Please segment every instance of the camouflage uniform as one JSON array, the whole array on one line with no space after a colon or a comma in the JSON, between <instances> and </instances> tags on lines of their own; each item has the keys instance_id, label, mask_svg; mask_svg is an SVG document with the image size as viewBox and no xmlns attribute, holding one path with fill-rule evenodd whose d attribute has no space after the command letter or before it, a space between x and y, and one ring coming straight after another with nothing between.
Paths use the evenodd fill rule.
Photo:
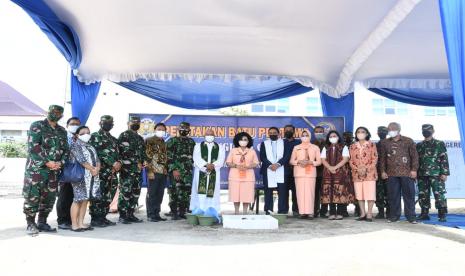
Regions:
<instances>
[{"instance_id":1,"label":"camouflage uniform","mask_svg":"<svg viewBox=\"0 0 465 276\"><path fill-rule=\"evenodd\" d=\"M180 136L178 137L174 137L168 140L167 145L168 169L171 185L168 189L168 191L170 198L169 205L174 219L178 214L182 217L189 206L192 181L193 159L193 152L195 145L194 140L186 136ZM179 171L181 176L179 181L175 180L172 172L176 170ZM180 129L188 129L190 125L184 122L180 124Z\"/></svg>"},{"instance_id":2,"label":"camouflage uniform","mask_svg":"<svg viewBox=\"0 0 465 276\"><path fill-rule=\"evenodd\" d=\"M147 160L145 152L145 144L143 138L133 130L128 130L120 134L118 140L120 157L122 162L122 167L120 175L119 195L118 202L118 209L120 214L120 218L129 218L134 217L134 211L138 204L138 200L140 195L142 179L141 171L138 166L143 164ZM129 122L134 123L140 122L140 118L136 117L131 117Z\"/></svg>"},{"instance_id":3,"label":"camouflage uniform","mask_svg":"<svg viewBox=\"0 0 465 276\"><path fill-rule=\"evenodd\" d=\"M120 162L119 155L118 140L110 134L111 133L102 128L97 132L93 133L89 142L96 150L101 163L101 168L99 173L101 198L91 202L90 209L90 214L92 218L92 221L106 221L105 218L109 211L109 207L116 193L118 181L117 180L117 172L113 170L113 166L116 162ZM113 124L113 120L112 116L106 115L101 117L100 124L109 123Z\"/></svg>"},{"instance_id":4,"label":"camouflage uniform","mask_svg":"<svg viewBox=\"0 0 465 276\"><path fill-rule=\"evenodd\" d=\"M378 213L377 218L384 218L385 211L384 208L389 209L387 193L387 180L383 179L382 179L381 175L382 173L380 169L380 163L379 159L377 164L378 174L378 179L376 182L376 201L375 203L378 209ZM387 138L384 136L385 137L380 137L380 141L376 144L378 155L379 157L380 155L382 141ZM388 131L387 127L386 127L380 126L382 127L378 127L378 134L382 133L387 135ZM389 213L388 212L386 209L386 213Z\"/></svg>"},{"instance_id":5,"label":"camouflage uniform","mask_svg":"<svg viewBox=\"0 0 465 276\"><path fill-rule=\"evenodd\" d=\"M431 189L432 189L435 200L435 206L439 213L440 217L447 213L447 204L445 182L440 179L440 175L450 175L449 168L448 157L446 147L444 142L434 139L429 140L425 140L417 144L417 149L419 156L418 185L419 195L418 193L419 200L419 204L422 209L422 213L427 215L431 205L430 201ZM429 131L433 130L432 125L423 125L423 131Z\"/></svg>"},{"instance_id":6,"label":"camouflage uniform","mask_svg":"<svg viewBox=\"0 0 465 276\"><path fill-rule=\"evenodd\" d=\"M61 126L57 125L54 129L46 118L45 120L32 123L28 132L28 155L25 170L25 174L23 190L24 202L23 210L29 225L35 224L35 216L38 211L39 215L38 221L40 231L41 225L44 225L48 216L52 209L55 202L59 176L61 169L55 170L49 169L46 165L47 161L60 162L62 169L68 157L69 153L69 149L66 130ZM60 106L53 105L49 107L49 112L56 111L62 113L64 109ZM57 122L60 118L55 118Z\"/></svg>"}]
</instances>

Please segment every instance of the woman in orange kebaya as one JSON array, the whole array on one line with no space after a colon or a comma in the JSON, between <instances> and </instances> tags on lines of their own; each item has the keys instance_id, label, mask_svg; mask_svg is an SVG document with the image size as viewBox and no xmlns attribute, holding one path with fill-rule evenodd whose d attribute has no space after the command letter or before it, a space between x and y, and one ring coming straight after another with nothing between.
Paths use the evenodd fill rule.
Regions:
<instances>
[{"instance_id":1,"label":"woman in orange kebaya","mask_svg":"<svg viewBox=\"0 0 465 276\"><path fill-rule=\"evenodd\" d=\"M235 212L236 216L239 213L240 203L243 202L243 214L246 214L250 204L254 202L255 174L254 170L258 165L259 163L257 155L253 147L253 139L247 132L242 132L235 135L233 142L234 146L231 150L226 161L227 166L230 168L229 177L229 200L234 203Z\"/></svg>"},{"instance_id":2,"label":"woman in orange kebaya","mask_svg":"<svg viewBox=\"0 0 465 276\"><path fill-rule=\"evenodd\" d=\"M314 215L315 185L317 173L315 167L321 165L320 151L319 147L310 143L310 133L303 130L301 139L302 143L294 147L290 160L290 164L294 166L294 174L300 217L303 218L313 219Z\"/></svg>"}]
</instances>

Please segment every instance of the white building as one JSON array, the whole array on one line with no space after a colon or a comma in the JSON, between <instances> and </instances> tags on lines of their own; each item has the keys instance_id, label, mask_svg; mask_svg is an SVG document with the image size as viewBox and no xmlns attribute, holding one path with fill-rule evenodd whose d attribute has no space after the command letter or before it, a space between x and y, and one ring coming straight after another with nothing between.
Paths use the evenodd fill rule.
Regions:
<instances>
[{"instance_id":1,"label":"white building","mask_svg":"<svg viewBox=\"0 0 465 276\"><path fill-rule=\"evenodd\" d=\"M376 130L379 125L385 125L394 121L402 124L402 133L416 140L422 140L421 125L429 122L435 126L437 138L448 140L460 140L458 127L454 108L434 108L404 104L381 97L357 85L355 93L355 127L363 125L370 129L374 139L377 139ZM126 89L118 85L104 81L102 85L98 98L89 119L88 124L95 131L98 127L99 116L107 114L113 115L115 119L115 127L112 133L116 135L125 130L129 113L168 114L215 115L221 115L230 109L212 110L192 110L179 108L167 105ZM288 98L239 106L236 108L246 111L248 115L263 116L323 116L318 90L314 90L304 94ZM67 105L66 111L70 113L71 107Z\"/></svg>"}]
</instances>

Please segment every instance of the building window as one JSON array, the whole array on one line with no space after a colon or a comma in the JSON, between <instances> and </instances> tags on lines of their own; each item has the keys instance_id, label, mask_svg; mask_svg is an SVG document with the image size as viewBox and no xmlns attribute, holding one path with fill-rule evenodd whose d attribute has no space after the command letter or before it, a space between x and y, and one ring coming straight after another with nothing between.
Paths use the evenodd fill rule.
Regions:
<instances>
[{"instance_id":1,"label":"building window","mask_svg":"<svg viewBox=\"0 0 465 276\"><path fill-rule=\"evenodd\" d=\"M261 113L259 112L274 113L288 113L290 109L289 104L289 98L284 98L286 99L282 99L270 101L258 104L252 104L251 107L251 111L254 112Z\"/></svg>"},{"instance_id":2,"label":"building window","mask_svg":"<svg viewBox=\"0 0 465 276\"><path fill-rule=\"evenodd\" d=\"M398 102L388 99L372 99L372 112L377 115L398 115L403 116L408 115L408 105L403 103Z\"/></svg>"},{"instance_id":3,"label":"building window","mask_svg":"<svg viewBox=\"0 0 465 276\"><path fill-rule=\"evenodd\" d=\"M321 107L321 103L319 98L317 97L307 97L306 100L306 111L308 114L309 115L319 115L320 113Z\"/></svg>"},{"instance_id":4,"label":"building window","mask_svg":"<svg viewBox=\"0 0 465 276\"><path fill-rule=\"evenodd\" d=\"M424 110L424 115L427 116L456 116L455 109L456 108L450 107L425 107Z\"/></svg>"},{"instance_id":5,"label":"building window","mask_svg":"<svg viewBox=\"0 0 465 276\"><path fill-rule=\"evenodd\" d=\"M251 111L254 112L263 112L264 110L264 106L261 104L253 104L251 107Z\"/></svg>"}]
</instances>

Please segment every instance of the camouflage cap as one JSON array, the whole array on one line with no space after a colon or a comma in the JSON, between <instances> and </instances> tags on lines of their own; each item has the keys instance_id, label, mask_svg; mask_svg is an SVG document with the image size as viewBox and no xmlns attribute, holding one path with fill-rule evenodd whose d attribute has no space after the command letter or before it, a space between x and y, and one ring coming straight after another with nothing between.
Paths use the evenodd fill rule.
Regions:
<instances>
[{"instance_id":1,"label":"camouflage cap","mask_svg":"<svg viewBox=\"0 0 465 276\"><path fill-rule=\"evenodd\" d=\"M63 113L64 109L62 106L56 105L50 105L49 108L49 112L53 111L57 111L61 113Z\"/></svg>"},{"instance_id":2,"label":"camouflage cap","mask_svg":"<svg viewBox=\"0 0 465 276\"><path fill-rule=\"evenodd\" d=\"M103 122L109 121L113 121L113 117L109 115L103 115L102 117L101 115L100 121Z\"/></svg>"},{"instance_id":3,"label":"camouflage cap","mask_svg":"<svg viewBox=\"0 0 465 276\"><path fill-rule=\"evenodd\" d=\"M141 121L140 117L138 116L130 116L129 118L129 122L134 123L140 123Z\"/></svg>"},{"instance_id":4,"label":"camouflage cap","mask_svg":"<svg viewBox=\"0 0 465 276\"><path fill-rule=\"evenodd\" d=\"M190 123L186 122L182 122L179 124L179 128L182 129L186 129L190 128Z\"/></svg>"},{"instance_id":5,"label":"camouflage cap","mask_svg":"<svg viewBox=\"0 0 465 276\"><path fill-rule=\"evenodd\" d=\"M433 125L429 124L423 124L422 126L422 130L434 131L434 129Z\"/></svg>"},{"instance_id":6,"label":"camouflage cap","mask_svg":"<svg viewBox=\"0 0 465 276\"><path fill-rule=\"evenodd\" d=\"M385 126L379 126L377 131L380 132L388 132L388 128Z\"/></svg>"}]
</instances>

